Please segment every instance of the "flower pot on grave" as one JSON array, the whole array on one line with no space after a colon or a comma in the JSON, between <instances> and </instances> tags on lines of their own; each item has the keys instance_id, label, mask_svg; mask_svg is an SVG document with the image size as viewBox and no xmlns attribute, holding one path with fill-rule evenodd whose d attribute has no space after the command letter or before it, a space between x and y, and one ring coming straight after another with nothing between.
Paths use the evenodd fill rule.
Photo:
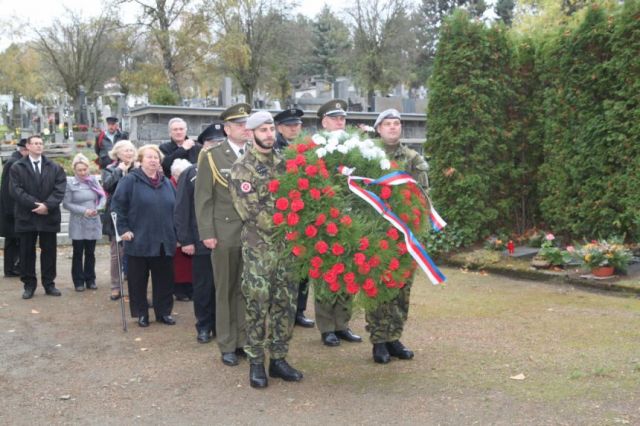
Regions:
<instances>
[{"instance_id":1,"label":"flower pot on grave","mask_svg":"<svg viewBox=\"0 0 640 426\"><path fill-rule=\"evenodd\" d=\"M531 264L534 268L539 269L548 269L551 265L549 261L541 257L537 256L536 256L531 260Z\"/></svg>"},{"instance_id":2,"label":"flower pot on grave","mask_svg":"<svg viewBox=\"0 0 640 426\"><path fill-rule=\"evenodd\" d=\"M593 276L600 277L605 277L612 276L614 273L614 267L610 266L599 266L601 267L592 268L591 272Z\"/></svg>"}]
</instances>

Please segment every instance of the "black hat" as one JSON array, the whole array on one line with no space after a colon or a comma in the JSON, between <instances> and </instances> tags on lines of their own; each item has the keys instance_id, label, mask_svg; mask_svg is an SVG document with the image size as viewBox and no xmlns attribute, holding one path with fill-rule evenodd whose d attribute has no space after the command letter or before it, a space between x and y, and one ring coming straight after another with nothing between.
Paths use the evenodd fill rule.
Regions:
<instances>
[{"instance_id":1,"label":"black hat","mask_svg":"<svg viewBox=\"0 0 640 426\"><path fill-rule=\"evenodd\" d=\"M250 105L245 103L239 103L228 108L220 114L220 118L222 121L239 123L246 122L247 119L252 110Z\"/></svg>"},{"instance_id":2,"label":"black hat","mask_svg":"<svg viewBox=\"0 0 640 426\"><path fill-rule=\"evenodd\" d=\"M277 114L274 118L276 125L285 124L291 124L289 125L298 124L302 124L302 120L300 119L304 114L303 110L297 109L287 109Z\"/></svg>"},{"instance_id":3,"label":"black hat","mask_svg":"<svg viewBox=\"0 0 640 426\"><path fill-rule=\"evenodd\" d=\"M17 144L18 147L22 147L25 148L26 146L27 139L25 138L21 138Z\"/></svg>"},{"instance_id":4,"label":"black hat","mask_svg":"<svg viewBox=\"0 0 640 426\"><path fill-rule=\"evenodd\" d=\"M346 116L347 104L344 100L338 99L332 99L324 104L318 109L317 114L320 119L326 116Z\"/></svg>"},{"instance_id":5,"label":"black hat","mask_svg":"<svg viewBox=\"0 0 640 426\"><path fill-rule=\"evenodd\" d=\"M197 139L199 143L203 144L208 141L212 141L225 140L226 134L224 131L224 122L216 120L210 125L204 129Z\"/></svg>"},{"instance_id":6,"label":"black hat","mask_svg":"<svg viewBox=\"0 0 640 426\"><path fill-rule=\"evenodd\" d=\"M106 117L106 122L110 124L114 124L119 122L119 120L118 118L113 116L108 116L110 117Z\"/></svg>"}]
</instances>

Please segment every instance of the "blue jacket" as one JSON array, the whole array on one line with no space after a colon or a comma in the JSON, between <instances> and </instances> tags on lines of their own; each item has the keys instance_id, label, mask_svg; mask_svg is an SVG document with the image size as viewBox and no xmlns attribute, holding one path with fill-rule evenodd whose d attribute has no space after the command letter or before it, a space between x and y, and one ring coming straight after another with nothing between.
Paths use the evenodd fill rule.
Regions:
<instances>
[{"instance_id":1,"label":"blue jacket","mask_svg":"<svg viewBox=\"0 0 640 426\"><path fill-rule=\"evenodd\" d=\"M120 235L128 231L133 232L134 236L133 240L125 242L124 246L126 255L141 257L152 257L161 256L161 246L166 256L173 256L176 246L176 236L173 219L175 199L175 191L170 181L161 175L159 186L154 188L149 179L141 169L135 169L120 180L112 199L111 210L117 213L117 228Z\"/></svg>"}]
</instances>

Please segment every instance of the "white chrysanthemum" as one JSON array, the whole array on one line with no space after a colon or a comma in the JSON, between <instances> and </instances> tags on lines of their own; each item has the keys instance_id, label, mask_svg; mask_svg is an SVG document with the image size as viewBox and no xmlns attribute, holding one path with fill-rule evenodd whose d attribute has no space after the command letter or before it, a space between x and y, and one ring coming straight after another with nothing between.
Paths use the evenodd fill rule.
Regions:
<instances>
[{"instance_id":1,"label":"white chrysanthemum","mask_svg":"<svg viewBox=\"0 0 640 426\"><path fill-rule=\"evenodd\" d=\"M316 155L319 157L317 158L322 158L327 155L327 151L325 148L321 147L316 150Z\"/></svg>"},{"instance_id":2,"label":"white chrysanthemum","mask_svg":"<svg viewBox=\"0 0 640 426\"><path fill-rule=\"evenodd\" d=\"M391 168L391 164L389 160L385 158L381 160L380 161L380 168L383 170L387 170Z\"/></svg>"},{"instance_id":3,"label":"white chrysanthemum","mask_svg":"<svg viewBox=\"0 0 640 426\"><path fill-rule=\"evenodd\" d=\"M325 145L327 141L326 140L324 137L317 133L313 135L311 139L317 145Z\"/></svg>"},{"instance_id":4,"label":"white chrysanthemum","mask_svg":"<svg viewBox=\"0 0 640 426\"><path fill-rule=\"evenodd\" d=\"M337 143L331 143L334 142L330 140L328 144L326 145L326 149L329 154L331 154L335 151L337 147Z\"/></svg>"},{"instance_id":5,"label":"white chrysanthemum","mask_svg":"<svg viewBox=\"0 0 640 426\"><path fill-rule=\"evenodd\" d=\"M345 153L346 155L349 151L349 148L344 144L340 144L342 145L338 145L337 150L339 152L344 155Z\"/></svg>"}]
</instances>

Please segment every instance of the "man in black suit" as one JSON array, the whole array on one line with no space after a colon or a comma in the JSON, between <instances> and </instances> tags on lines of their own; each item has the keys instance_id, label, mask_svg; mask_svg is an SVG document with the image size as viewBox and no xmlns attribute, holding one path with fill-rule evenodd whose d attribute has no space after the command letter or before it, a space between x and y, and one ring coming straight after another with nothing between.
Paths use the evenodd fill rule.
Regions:
<instances>
[{"instance_id":1,"label":"man in black suit","mask_svg":"<svg viewBox=\"0 0 640 426\"><path fill-rule=\"evenodd\" d=\"M12 165L10 172L11 193L15 201L15 231L20 239L20 250L21 280L24 285L23 299L31 299L37 286L37 279L35 270L36 262L36 242L39 238L41 271L41 281L47 295L60 296L60 291L55 288L57 248L56 233L60 231L61 219L60 205L64 197L66 186L66 176L63 168L42 155L44 148L42 139L38 134L27 138L26 145L29 154Z\"/></svg>"},{"instance_id":2,"label":"man in black suit","mask_svg":"<svg viewBox=\"0 0 640 426\"><path fill-rule=\"evenodd\" d=\"M27 155L26 142L26 137L18 142L16 151L12 154L3 167L0 190L0 235L5 237L4 248L4 277L16 277L20 276L19 263L19 239L15 234L14 201L10 193L10 170L12 165L17 161Z\"/></svg>"},{"instance_id":3,"label":"man in black suit","mask_svg":"<svg viewBox=\"0 0 640 426\"><path fill-rule=\"evenodd\" d=\"M169 120L168 127L170 136L170 140L159 145L160 150L164 155L162 162L162 166L165 176L171 177L171 166L175 160L179 158L188 160L191 164L196 164L198 160L200 151L202 148L202 143L189 139L187 132L187 123L182 119L177 117Z\"/></svg>"}]
</instances>

